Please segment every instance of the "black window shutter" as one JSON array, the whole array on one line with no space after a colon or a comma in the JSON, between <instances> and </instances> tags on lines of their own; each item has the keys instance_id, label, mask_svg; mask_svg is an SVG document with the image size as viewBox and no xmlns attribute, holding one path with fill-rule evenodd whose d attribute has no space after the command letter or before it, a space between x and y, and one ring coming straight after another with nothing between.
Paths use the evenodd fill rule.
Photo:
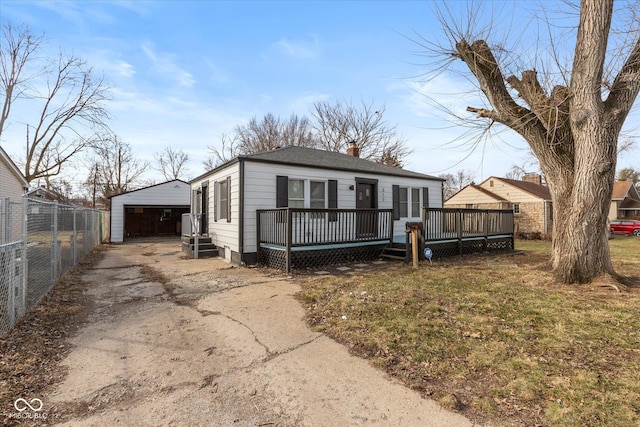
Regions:
<instances>
[{"instance_id":1,"label":"black window shutter","mask_svg":"<svg viewBox=\"0 0 640 427\"><path fill-rule=\"evenodd\" d=\"M227 201L227 222L231 222L231 178L229 175L226 179Z\"/></svg>"},{"instance_id":2,"label":"black window shutter","mask_svg":"<svg viewBox=\"0 0 640 427\"><path fill-rule=\"evenodd\" d=\"M276 208L288 207L288 176L277 176L277 181Z\"/></svg>"},{"instance_id":3,"label":"black window shutter","mask_svg":"<svg viewBox=\"0 0 640 427\"><path fill-rule=\"evenodd\" d=\"M338 206L337 182L337 180L328 180L328 208L337 208Z\"/></svg>"},{"instance_id":4,"label":"black window shutter","mask_svg":"<svg viewBox=\"0 0 640 427\"><path fill-rule=\"evenodd\" d=\"M399 185L393 185L392 188L392 197L393 219L395 220L399 220L400 218L400 210L399 189Z\"/></svg>"},{"instance_id":5,"label":"black window shutter","mask_svg":"<svg viewBox=\"0 0 640 427\"><path fill-rule=\"evenodd\" d=\"M328 180L328 208L333 209L338 208L338 199L337 184L337 180ZM337 221L337 213L331 211L328 216L329 221Z\"/></svg>"},{"instance_id":6,"label":"black window shutter","mask_svg":"<svg viewBox=\"0 0 640 427\"><path fill-rule=\"evenodd\" d=\"M429 208L429 189L428 187L424 187L422 188L423 198L422 202L422 207L427 208Z\"/></svg>"},{"instance_id":7,"label":"black window shutter","mask_svg":"<svg viewBox=\"0 0 640 427\"><path fill-rule=\"evenodd\" d=\"M213 216L214 222L217 222L220 203L220 197L219 199L220 191L220 187L219 182L215 182L214 185L214 214Z\"/></svg>"}]
</instances>

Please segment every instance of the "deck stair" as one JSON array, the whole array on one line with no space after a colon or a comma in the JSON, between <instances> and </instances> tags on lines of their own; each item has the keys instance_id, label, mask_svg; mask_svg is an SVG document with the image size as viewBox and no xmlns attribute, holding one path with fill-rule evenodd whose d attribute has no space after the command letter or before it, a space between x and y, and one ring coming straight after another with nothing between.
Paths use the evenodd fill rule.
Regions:
<instances>
[{"instance_id":1,"label":"deck stair","mask_svg":"<svg viewBox=\"0 0 640 427\"><path fill-rule=\"evenodd\" d=\"M195 258L195 239L198 239L198 258L216 257L219 255L218 250L216 245L212 243L211 237L205 236L182 236L182 249L190 258Z\"/></svg>"},{"instance_id":2,"label":"deck stair","mask_svg":"<svg viewBox=\"0 0 640 427\"><path fill-rule=\"evenodd\" d=\"M381 255L382 259L383 258L406 261L407 257L406 245L398 243L391 243L386 247Z\"/></svg>"}]
</instances>

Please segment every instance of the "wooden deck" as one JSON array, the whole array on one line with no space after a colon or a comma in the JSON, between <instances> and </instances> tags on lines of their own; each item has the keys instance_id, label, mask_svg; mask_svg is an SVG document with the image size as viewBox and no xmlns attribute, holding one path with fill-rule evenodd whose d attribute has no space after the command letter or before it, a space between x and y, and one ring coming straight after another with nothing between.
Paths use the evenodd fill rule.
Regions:
<instances>
[{"instance_id":1,"label":"wooden deck","mask_svg":"<svg viewBox=\"0 0 640 427\"><path fill-rule=\"evenodd\" d=\"M348 261L376 259L391 242L393 235L393 218L391 209L312 209L281 208L279 209L257 210L257 227L258 263L287 271L308 266L334 264Z\"/></svg>"},{"instance_id":2,"label":"wooden deck","mask_svg":"<svg viewBox=\"0 0 640 427\"><path fill-rule=\"evenodd\" d=\"M350 261L362 261L376 259L384 253L391 258L406 259L410 249L410 241L404 230L393 230L393 211L388 209L306 209L283 208L257 211L257 229L258 263L287 271L297 268L344 263ZM494 210L423 208L420 248L421 256L424 248L430 249L434 259L480 252L514 250L513 215L512 210Z\"/></svg>"}]
</instances>

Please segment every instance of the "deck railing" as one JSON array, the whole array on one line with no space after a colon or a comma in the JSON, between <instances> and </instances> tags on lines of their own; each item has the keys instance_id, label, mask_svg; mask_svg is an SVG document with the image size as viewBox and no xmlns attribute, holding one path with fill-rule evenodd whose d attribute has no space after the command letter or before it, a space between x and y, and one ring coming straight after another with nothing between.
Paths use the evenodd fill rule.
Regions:
<instances>
[{"instance_id":1,"label":"deck railing","mask_svg":"<svg viewBox=\"0 0 640 427\"><path fill-rule=\"evenodd\" d=\"M257 210L257 238L258 252L263 248L284 251L286 269L291 270L291 251L312 251L338 249L350 246L366 245L378 242L391 242L393 237L393 217L391 209L316 209L281 208Z\"/></svg>"},{"instance_id":2,"label":"deck railing","mask_svg":"<svg viewBox=\"0 0 640 427\"><path fill-rule=\"evenodd\" d=\"M423 208L422 216L425 233L425 242L440 245L443 252L450 252L450 255L467 253L506 248L513 249L514 223L513 210L490 210L446 208Z\"/></svg>"},{"instance_id":3,"label":"deck railing","mask_svg":"<svg viewBox=\"0 0 640 427\"><path fill-rule=\"evenodd\" d=\"M442 240L454 238L473 237L487 237L497 235L502 235L513 234L514 226L512 210L490 210L468 209L440 208L423 208L423 223L425 231L425 240Z\"/></svg>"}]
</instances>

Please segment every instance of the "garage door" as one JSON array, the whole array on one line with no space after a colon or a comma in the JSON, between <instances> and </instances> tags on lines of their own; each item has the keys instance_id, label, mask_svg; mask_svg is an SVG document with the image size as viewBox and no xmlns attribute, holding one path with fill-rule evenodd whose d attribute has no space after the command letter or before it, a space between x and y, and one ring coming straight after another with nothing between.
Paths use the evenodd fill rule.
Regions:
<instances>
[{"instance_id":1,"label":"garage door","mask_svg":"<svg viewBox=\"0 0 640 427\"><path fill-rule=\"evenodd\" d=\"M124 228L125 232L125 238L138 237L180 235L181 231L181 220L182 214L191 212L189 206L125 206Z\"/></svg>"}]
</instances>

